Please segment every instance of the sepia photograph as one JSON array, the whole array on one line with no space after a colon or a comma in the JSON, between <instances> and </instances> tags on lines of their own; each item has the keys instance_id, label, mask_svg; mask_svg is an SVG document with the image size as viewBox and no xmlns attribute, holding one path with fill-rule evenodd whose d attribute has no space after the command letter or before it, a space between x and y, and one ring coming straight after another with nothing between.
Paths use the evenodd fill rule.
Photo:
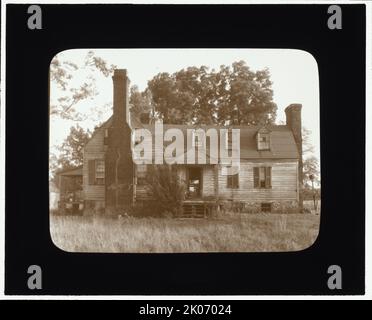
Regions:
<instances>
[{"instance_id":1,"label":"sepia photograph","mask_svg":"<svg viewBox=\"0 0 372 320\"><path fill-rule=\"evenodd\" d=\"M2 221L0 284L4 299L129 300L122 312L128 319L153 316L179 317L218 314L228 318L247 311L243 300L290 300L368 298L370 240L368 190L368 124L371 115L370 104L371 43L370 34L372 4L367 1L315 2L278 0L274 2L174 1L116 1L109 3L70 0L68 4L6 0L1 6L2 22L1 90L0 140L3 169Z\"/></svg>"},{"instance_id":2,"label":"sepia photograph","mask_svg":"<svg viewBox=\"0 0 372 320\"><path fill-rule=\"evenodd\" d=\"M52 58L49 71L49 208L50 236L56 247L68 252L124 253L284 252L305 250L314 244L319 233L321 209L319 95L318 65L313 56L306 51L290 49L75 49L60 52Z\"/></svg>"}]
</instances>

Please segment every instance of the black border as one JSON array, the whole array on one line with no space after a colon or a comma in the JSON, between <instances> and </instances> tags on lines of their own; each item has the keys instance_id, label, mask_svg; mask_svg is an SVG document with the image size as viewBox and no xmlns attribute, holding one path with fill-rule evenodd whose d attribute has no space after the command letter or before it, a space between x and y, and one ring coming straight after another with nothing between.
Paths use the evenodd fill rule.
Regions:
<instances>
[{"instance_id":1,"label":"black border","mask_svg":"<svg viewBox=\"0 0 372 320\"><path fill-rule=\"evenodd\" d=\"M43 30L31 30L27 28L27 5L7 4L6 9L6 232L5 294L33 295L38 294L94 294L233 294L364 294L365 152L365 5L355 4L342 5L343 30L331 30L327 28L327 4L313 5L41 5L43 16ZM318 62L320 82L322 205L320 234L315 244L305 251L286 253L166 254L85 254L62 252L51 243L49 232L48 198L48 70L51 59L59 51L75 48L290 48L304 50L312 54ZM38 291L27 289L27 267L33 263L43 268L43 289ZM343 272L343 290L329 290L327 286L327 267L333 264L341 265Z\"/></svg>"}]
</instances>

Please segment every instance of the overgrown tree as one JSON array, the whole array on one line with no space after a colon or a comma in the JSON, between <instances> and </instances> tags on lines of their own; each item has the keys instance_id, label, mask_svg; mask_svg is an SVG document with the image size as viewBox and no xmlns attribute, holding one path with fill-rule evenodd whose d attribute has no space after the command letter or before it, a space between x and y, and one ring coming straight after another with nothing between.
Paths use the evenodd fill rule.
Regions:
<instances>
[{"instance_id":1,"label":"overgrown tree","mask_svg":"<svg viewBox=\"0 0 372 320\"><path fill-rule=\"evenodd\" d=\"M164 123L183 124L224 124L233 120L239 124L246 124L271 123L275 121L277 107L273 100L272 84L268 69L261 70L254 72L243 61L233 63L231 67L222 65L218 72L205 66L197 67L190 67L171 74L167 73L160 73L148 82L148 89L151 93L155 110L159 117L163 119Z\"/></svg>"},{"instance_id":2,"label":"overgrown tree","mask_svg":"<svg viewBox=\"0 0 372 320\"><path fill-rule=\"evenodd\" d=\"M103 108L108 108L112 105L107 103L102 106L93 108L90 110L80 110L79 106L81 102L90 98L94 98L98 93L96 85L96 77L100 74L108 78L113 72L116 66L108 64L105 60L98 56L93 51L89 51L85 57L83 63L79 65L63 58L63 54L56 55L52 60L50 66L50 82L51 87L55 87L62 94L50 96L50 116L64 119L78 121L85 120L88 116L93 117L95 112L102 113ZM84 80L76 82L75 79L84 69L87 75Z\"/></svg>"},{"instance_id":3,"label":"overgrown tree","mask_svg":"<svg viewBox=\"0 0 372 320\"><path fill-rule=\"evenodd\" d=\"M315 184L315 187L318 187L320 183L319 160L313 155L311 156L306 158L303 162L303 168L304 186L309 188L311 184L311 181L310 176L312 176Z\"/></svg>"},{"instance_id":4,"label":"overgrown tree","mask_svg":"<svg viewBox=\"0 0 372 320\"><path fill-rule=\"evenodd\" d=\"M149 189L153 196L155 200L156 212L167 213L173 216L178 215L181 209L182 203L185 197L185 184L178 175L175 167L171 165L150 165L148 170L147 179Z\"/></svg>"},{"instance_id":5,"label":"overgrown tree","mask_svg":"<svg viewBox=\"0 0 372 320\"><path fill-rule=\"evenodd\" d=\"M232 63L232 68L223 66L220 71L223 75L223 79L220 90L222 94L220 98L222 102L218 112L219 123L221 124L227 120L235 120L239 124L252 125L271 123L275 122L277 106L273 101L273 93L269 70L265 69L254 72L248 67L244 61L240 61Z\"/></svg>"},{"instance_id":6,"label":"overgrown tree","mask_svg":"<svg viewBox=\"0 0 372 320\"><path fill-rule=\"evenodd\" d=\"M138 87L135 85L131 87L130 92L130 96L129 101L131 113L139 119L144 115L142 114L148 114L152 116L152 100L151 93L148 89L142 92L139 91Z\"/></svg>"},{"instance_id":7,"label":"overgrown tree","mask_svg":"<svg viewBox=\"0 0 372 320\"><path fill-rule=\"evenodd\" d=\"M302 131L302 135L303 157L303 182L304 188L309 188L311 184L310 175L312 175L316 186L320 184L320 179L319 162L318 158L314 154L314 147L310 140L311 132L312 131L303 126Z\"/></svg>"},{"instance_id":8,"label":"overgrown tree","mask_svg":"<svg viewBox=\"0 0 372 320\"><path fill-rule=\"evenodd\" d=\"M63 142L57 149L59 151L59 155L51 154L50 159L50 170L52 174L52 180L56 183L56 173L59 171L75 168L83 164L83 149L85 145L89 140L91 136L91 132L89 130L85 131L83 128L77 125L70 128L70 133Z\"/></svg>"}]
</instances>

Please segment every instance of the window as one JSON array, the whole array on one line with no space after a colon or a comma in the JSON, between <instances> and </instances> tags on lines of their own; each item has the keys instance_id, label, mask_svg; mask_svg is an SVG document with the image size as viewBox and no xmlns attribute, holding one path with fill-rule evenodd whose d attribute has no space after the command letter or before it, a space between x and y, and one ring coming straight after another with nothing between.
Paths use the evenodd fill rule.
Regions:
<instances>
[{"instance_id":1,"label":"window","mask_svg":"<svg viewBox=\"0 0 372 320\"><path fill-rule=\"evenodd\" d=\"M103 185L105 180L105 167L104 160L97 160L95 161L96 167L95 166L96 172L96 184L101 185Z\"/></svg>"},{"instance_id":2,"label":"window","mask_svg":"<svg viewBox=\"0 0 372 320\"><path fill-rule=\"evenodd\" d=\"M227 178L227 188L235 189L239 188L239 175L238 173L233 175L228 175Z\"/></svg>"},{"instance_id":3,"label":"window","mask_svg":"<svg viewBox=\"0 0 372 320\"><path fill-rule=\"evenodd\" d=\"M271 167L255 167L253 168L254 172L254 188L271 188Z\"/></svg>"},{"instance_id":4,"label":"window","mask_svg":"<svg viewBox=\"0 0 372 320\"><path fill-rule=\"evenodd\" d=\"M94 159L96 160L89 160L88 163L89 184L92 185L104 185L105 183L105 165L104 160L98 159Z\"/></svg>"},{"instance_id":5,"label":"window","mask_svg":"<svg viewBox=\"0 0 372 320\"><path fill-rule=\"evenodd\" d=\"M137 185L144 185L146 184L147 166L148 165L142 164L141 165L137 165Z\"/></svg>"},{"instance_id":6,"label":"window","mask_svg":"<svg viewBox=\"0 0 372 320\"><path fill-rule=\"evenodd\" d=\"M259 187L261 188L265 188L266 186L266 168L264 167L260 167L259 170Z\"/></svg>"},{"instance_id":7,"label":"window","mask_svg":"<svg viewBox=\"0 0 372 320\"><path fill-rule=\"evenodd\" d=\"M232 149L232 131L230 130L228 130L226 136L226 150L231 151Z\"/></svg>"},{"instance_id":8,"label":"window","mask_svg":"<svg viewBox=\"0 0 372 320\"><path fill-rule=\"evenodd\" d=\"M266 132L259 132L257 135L257 149L260 150L270 150L270 133Z\"/></svg>"},{"instance_id":9,"label":"window","mask_svg":"<svg viewBox=\"0 0 372 320\"><path fill-rule=\"evenodd\" d=\"M261 203L261 212L265 212L267 213L271 212L271 203Z\"/></svg>"}]
</instances>

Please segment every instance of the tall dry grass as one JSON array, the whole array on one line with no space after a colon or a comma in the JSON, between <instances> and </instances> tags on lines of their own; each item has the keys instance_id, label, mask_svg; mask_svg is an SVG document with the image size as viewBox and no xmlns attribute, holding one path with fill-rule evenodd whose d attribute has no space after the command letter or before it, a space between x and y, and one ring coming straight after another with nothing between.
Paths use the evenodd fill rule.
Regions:
<instances>
[{"instance_id":1,"label":"tall dry grass","mask_svg":"<svg viewBox=\"0 0 372 320\"><path fill-rule=\"evenodd\" d=\"M305 214L292 214L288 215L276 214L244 214L236 216L228 216L216 219L177 219L155 218L113 218L94 216L87 217L65 216L57 216L51 215L50 224L51 237L56 246L66 251L73 252L102 252L155 253L200 252L254 252L295 251L304 249L313 244L316 239L319 228L319 215Z\"/></svg>"}]
</instances>

